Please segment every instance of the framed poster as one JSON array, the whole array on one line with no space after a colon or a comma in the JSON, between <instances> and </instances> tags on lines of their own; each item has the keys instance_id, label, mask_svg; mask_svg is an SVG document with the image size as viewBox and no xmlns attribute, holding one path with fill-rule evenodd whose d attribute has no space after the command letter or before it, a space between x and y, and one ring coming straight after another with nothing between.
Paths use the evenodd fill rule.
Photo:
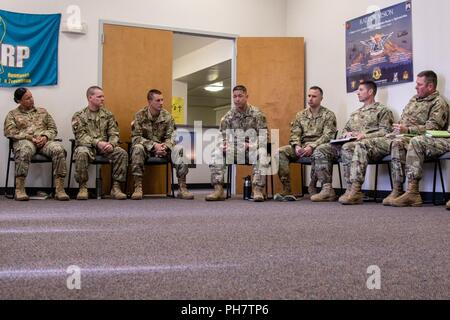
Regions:
<instances>
[{"instance_id":1,"label":"framed poster","mask_svg":"<svg viewBox=\"0 0 450 320\"><path fill-rule=\"evenodd\" d=\"M378 86L385 86L414 81L413 66L412 21L412 6L411 1L407 1L346 22L346 62L347 92L354 92L358 87L360 82L370 80L376 82Z\"/></svg>"}]
</instances>

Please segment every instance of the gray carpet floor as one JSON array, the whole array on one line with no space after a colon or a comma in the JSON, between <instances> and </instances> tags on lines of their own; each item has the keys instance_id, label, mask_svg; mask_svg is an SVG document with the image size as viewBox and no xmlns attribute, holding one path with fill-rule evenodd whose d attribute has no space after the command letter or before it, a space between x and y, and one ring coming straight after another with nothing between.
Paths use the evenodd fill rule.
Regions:
<instances>
[{"instance_id":1,"label":"gray carpet floor","mask_svg":"<svg viewBox=\"0 0 450 320\"><path fill-rule=\"evenodd\" d=\"M197 194L194 201L159 198L148 198L143 201L90 200L85 202L72 201L64 203L51 200L20 203L0 198L0 299L231 299L236 300L263 299L450 299L450 213L442 207L427 206L422 208L386 208L379 204L367 203L361 206L348 207L337 204L315 204L306 199L291 203L268 202L260 204L234 199L219 203L206 203L203 194ZM67 268L74 265L81 269L81 290L67 289ZM369 290L366 284L369 276L367 268L374 265L381 269L381 290Z\"/></svg>"}]
</instances>

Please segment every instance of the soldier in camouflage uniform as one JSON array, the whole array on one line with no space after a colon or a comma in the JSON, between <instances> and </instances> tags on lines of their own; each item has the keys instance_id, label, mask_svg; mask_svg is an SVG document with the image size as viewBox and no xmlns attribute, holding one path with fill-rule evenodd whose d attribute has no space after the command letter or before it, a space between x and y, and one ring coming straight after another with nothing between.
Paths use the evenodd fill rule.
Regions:
<instances>
[{"instance_id":1,"label":"soldier in camouflage uniform","mask_svg":"<svg viewBox=\"0 0 450 320\"><path fill-rule=\"evenodd\" d=\"M128 160L127 152L119 146L119 128L113 114L104 107L104 96L103 91L100 87L94 86L87 90L88 107L80 111L75 113L72 119L72 127L75 137L76 143L75 156L75 179L79 183L80 187L77 197L78 200L88 200L87 182L89 178L88 171L89 162L95 159L96 154L100 154L112 161L113 185L111 191L111 195L113 199L123 200L127 198L125 194L121 191L120 184L125 182L127 172Z\"/></svg>"},{"instance_id":2,"label":"soldier in camouflage uniform","mask_svg":"<svg viewBox=\"0 0 450 320\"><path fill-rule=\"evenodd\" d=\"M132 149L131 162L132 174L134 178L134 192L132 196L132 200L139 200L143 199L142 181L145 160L149 155L164 158L170 158L175 168L179 186L178 198L189 200L194 199L194 195L187 190L186 179L188 172L188 166L187 161L184 156L183 148L179 145L175 145L175 123L171 114L167 111L163 109L163 94L158 90L154 89L149 91L147 96L148 102L148 106L139 111L135 116L132 126Z\"/></svg>"},{"instance_id":3,"label":"soldier in camouflage uniform","mask_svg":"<svg viewBox=\"0 0 450 320\"><path fill-rule=\"evenodd\" d=\"M308 102L309 108L303 111L298 113L294 121L291 125L291 133L289 145L279 149L279 170L278 174L283 186L283 191L279 194L275 195L274 199L278 201L295 201L296 199L291 193L291 189L289 164L297 161L301 158L306 158L311 157L315 149L323 144L329 143L335 136L337 123L335 113L320 105L323 99L323 90L319 87L314 86L309 89L308 96ZM311 180L308 191L311 196L317 193L316 188L317 178L314 169L315 165L312 161Z\"/></svg>"},{"instance_id":4,"label":"soldier in camouflage uniform","mask_svg":"<svg viewBox=\"0 0 450 320\"><path fill-rule=\"evenodd\" d=\"M226 199L223 188L225 171L229 162L230 158L237 159L239 164L245 157L245 163L253 163L254 160L252 181L253 189L253 200L256 202L265 202L263 191L266 183L265 174L267 174L268 168L267 159L251 159L252 157L249 153L256 149L258 135L263 134L267 142L268 131L266 119L265 115L257 108L248 104L248 98L247 89L243 86L238 86L233 89L233 100L235 107L230 111L221 119L220 128L220 137L219 142L212 154L212 162L210 166L211 172L211 182L215 189L214 192L206 197L206 201L222 201ZM250 139L244 138L244 133L250 132L254 134ZM223 164L225 160L227 164Z\"/></svg>"},{"instance_id":5,"label":"soldier in camouflage uniform","mask_svg":"<svg viewBox=\"0 0 450 320\"><path fill-rule=\"evenodd\" d=\"M364 104L361 108L351 114L350 119L345 126L343 132L343 137L348 138L356 138L355 142L345 143L343 146L326 144L321 146L312 154L316 164L316 173L323 185L322 192L310 198L313 202L334 201L335 195L332 186L332 173L333 161L335 161L340 157L343 164L345 181L347 185L346 193L338 200L342 203L347 203L346 198L351 194L356 203L362 203L362 199L361 184L351 183L350 174L350 166L355 150L356 145L361 142L378 137L382 137L392 130L393 118L393 113L385 106L375 101L375 96L377 92L377 87L374 82L369 81L360 83L357 94L360 102Z\"/></svg>"},{"instance_id":6,"label":"soldier in camouflage uniform","mask_svg":"<svg viewBox=\"0 0 450 320\"><path fill-rule=\"evenodd\" d=\"M43 108L36 108L34 104L34 100L31 92L25 88L18 88L14 94L14 101L20 105L17 108L9 112L5 120L4 127L4 135L13 140L13 148L15 159L15 177L16 182L15 197L16 201L27 201L29 198L25 190L25 179L28 174L29 166L32 156L38 153L42 154L52 159L54 169L53 173L56 188L55 195L55 199L65 201L70 200L64 189L64 182L66 174L66 152L61 143L53 141L57 135L57 130L55 122L49 113Z\"/></svg>"},{"instance_id":7,"label":"soldier in camouflage uniform","mask_svg":"<svg viewBox=\"0 0 450 320\"><path fill-rule=\"evenodd\" d=\"M396 127L395 133L400 134L409 134L420 135L414 138L408 137L404 137L402 147L407 150L400 152L394 150L394 142L392 153L392 176L394 183L394 189L389 198L385 200L384 204L397 207L414 206L421 206L423 202L419 190L419 183L422 177L424 160L430 158L436 158L450 150L450 140L441 138L429 138L423 135L428 130L446 130L448 121L449 107L447 103L437 90L437 75L432 71L424 71L418 75L416 87L417 92L417 96L413 97L403 112L402 119ZM402 195L403 190L402 186L404 182L404 172L405 162L408 179L408 191Z\"/></svg>"}]
</instances>

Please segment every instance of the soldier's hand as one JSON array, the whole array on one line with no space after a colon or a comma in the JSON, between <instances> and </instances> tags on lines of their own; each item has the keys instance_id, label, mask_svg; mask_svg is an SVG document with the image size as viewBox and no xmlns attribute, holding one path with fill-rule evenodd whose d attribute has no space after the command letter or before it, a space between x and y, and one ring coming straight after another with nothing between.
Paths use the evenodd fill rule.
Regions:
<instances>
[{"instance_id":1,"label":"soldier's hand","mask_svg":"<svg viewBox=\"0 0 450 320\"><path fill-rule=\"evenodd\" d=\"M361 141L361 140L365 139L365 134L361 133L357 134L356 137L357 141Z\"/></svg>"},{"instance_id":2,"label":"soldier's hand","mask_svg":"<svg viewBox=\"0 0 450 320\"><path fill-rule=\"evenodd\" d=\"M103 152L109 154L107 153L112 153L114 149L114 147L109 143L107 143L103 150Z\"/></svg>"},{"instance_id":3,"label":"soldier's hand","mask_svg":"<svg viewBox=\"0 0 450 320\"><path fill-rule=\"evenodd\" d=\"M312 148L308 146L308 148L307 146L304 150L303 148L303 153L302 157L307 157L305 158L311 157L313 153L313 149Z\"/></svg>"},{"instance_id":4,"label":"soldier's hand","mask_svg":"<svg viewBox=\"0 0 450 320\"><path fill-rule=\"evenodd\" d=\"M303 148L301 148L301 147L297 145L295 148L295 152L297 157L300 158L301 158L304 151L303 152Z\"/></svg>"},{"instance_id":5,"label":"soldier's hand","mask_svg":"<svg viewBox=\"0 0 450 320\"><path fill-rule=\"evenodd\" d=\"M394 130L394 134L398 135L400 134L404 134L408 133L408 128L405 126L401 124L394 124L393 126Z\"/></svg>"}]
</instances>

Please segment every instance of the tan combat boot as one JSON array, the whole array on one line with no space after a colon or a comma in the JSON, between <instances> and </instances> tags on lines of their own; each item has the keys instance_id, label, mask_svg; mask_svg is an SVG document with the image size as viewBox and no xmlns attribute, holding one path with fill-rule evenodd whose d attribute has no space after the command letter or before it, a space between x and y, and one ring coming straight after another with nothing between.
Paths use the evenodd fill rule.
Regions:
<instances>
[{"instance_id":1,"label":"tan combat boot","mask_svg":"<svg viewBox=\"0 0 450 320\"><path fill-rule=\"evenodd\" d=\"M361 184L358 182L354 182L348 195L348 196L340 200L339 202L344 205L353 205L362 204L364 195L361 190Z\"/></svg>"},{"instance_id":2,"label":"tan combat boot","mask_svg":"<svg viewBox=\"0 0 450 320\"><path fill-rule=\"evenodd\" d=\"M28 195L26 194L25 187L25 177L16 177L16 181L15 198L16 201L28 201L29 199Z\"/></svg>"},{"instance_id":3,"label":"tan combat boot","mask_svg":"<svg viewBox=\"0 0 450 320\"><path fill-rule=\"evenodd\" d=\"M415 207L421 207L423 203L419 190L419 181L415 180L410 180L409 183L407 191L401 196L391 201L391 205L395 207L406 207L410 206Z\"/></svg>"},{"instance_id":4,"label":"tan combat boot","mask_svg":"<svg viewBox=\"0 0 450 320\"><path fill-rule=\"evenodd\" d=\"M348 183L347 188L344 194L340 197L338 201L341 203L347 201L349 194L350 196L351 190L352 185Z\"/></svg>"},{"instance_id":5,"label":"tan combat boot","mask_svg":"<svg viewBox=\"0 0 450 320\"><path fill-rule=\"evenodd\" d=\"M179 189L178 198L186 200L190 200L194 199L194 195L190 192L188 191L186 183L186 177L182 178L178 178Z\"/></svg>"},{"instance_id":6,"label":"tan combat boot","mask_svg":"<svg viewBox=\"0 0 450 320\"><path fill-rule=\"evenodd\" d=\"M393 185L393 189L389 196L384 199L382 203L383 203L384 206L391 206L392 201L404 194L403 189L403 187L401 183L396 183Z\"/></svg>"},{"instance_id":7,"label":"tan combat boot","mask_svg":"<svg viewBox=\"0 0 450 320\"><path fill-rule=\"evenodd\" d=\"M258 186L254 184L253 185L253 201L256 202L264 202L265 200L264 192L263 187Z\"/></svg>"},{"instance_id":8,"label":"tan combat boot","mask_svg":"<svg viewBox=\"0 0 450 320\"><path fill-rule=\"evenodd\" d=\"M274 200L277 201L295 201L297 200L293 194L292 194L290 181L282 181L283 188L282 191L274 196Z\"/></svg>"},{"instance_id":9,"label":"tan combat boot","mask_svg":"<svg viewBox=\"0 0 450 320\"><path fill-rule=\"evenodd\" d=\"M446 205L446 209L449 210L450 210L450 200L449 200Z\"/></svg>"},{"instance_id":10,"label":"tan combat boot","mask_svg":"<svg viewBox=\"0 0 450 320\"><path fill-rule=\"evenodd\" d=\"M83 183L79 183L79 191L77 195L77 200L88 200L89 197L87 185L87 182L81 182Z\"/></svg>"},{"instance_id":11,"label":"tan combat boot","mask_svg":"<svg viewBox=\"0 0 450 320\"><path fill-rule=\"evenodd\" d=\"M331 202L336 201L336 195L331 183L327 183L323 185L321 192L313 196L309 199L313 202Z\"/></svg>"},{"instance_id":12,"label":"tan combat boot","mask_svg":"<svg viewBox=\"0 0 450 320\"><path fill-rule=\"evenodd\" d=\"M206 196L205 200L208 201L222 201L226 200L226 197L224 193L223 185L221 184L215 184L214 187L215 191L211 194L207 196Z\"/></svg>"},{"instance_id":13,"label":"tan combat boot","mask_svg":"<svg viewBox=\"0 0 450 320\"><path fill-rule=\"evenodd\" d=\"M132 200L142 200L143 198L142 180L142 176L134 176L134 191L131 197Z\"/></svg>"},{"instance_id":14,"label":"tan combat boot","mask_svg":"<svg viewBox=\"0 0 450 320\"><path fill-rule=\"evenodd\" d=\"M55 200L64 201L69 201L70 199L68 195L66 193L64 189L64 178L60 177L59 177L55 179L55 187L56 185L55 192Z\"/></svg>"},{"instance_id":15,"label":"tan combat boot","mask_svg":"<svg viewBox=\"0 0 450 320\"><path fill-rule=\"evenodd\" d=\"M127 198L126 194L125 194L121 191L120 182L116 181L114 181L113 184L113 186L111 190L111 196L113 199L120 200L126 200Z\"/></svg>"}]
</instances>

